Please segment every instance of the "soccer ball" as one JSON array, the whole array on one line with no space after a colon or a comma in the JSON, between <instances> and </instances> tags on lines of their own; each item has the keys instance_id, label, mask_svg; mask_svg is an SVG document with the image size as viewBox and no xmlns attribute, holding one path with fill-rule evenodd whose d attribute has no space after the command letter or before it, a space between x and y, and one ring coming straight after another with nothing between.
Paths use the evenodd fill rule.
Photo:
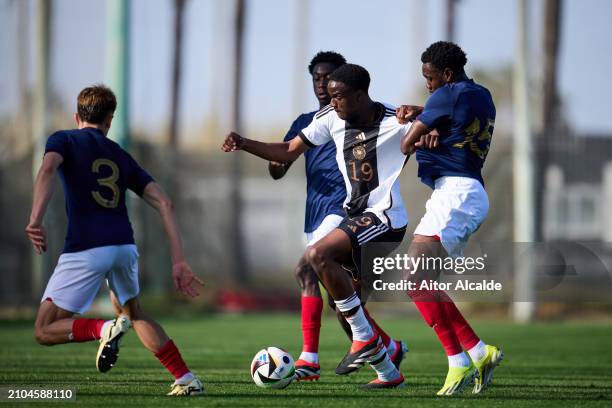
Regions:
<instances>
[{"instance_id":1,"label":"soccer ball","mask_svg":"<svg viewBox=\"0 0 612 408\"><path fill-rule=\"evenodd\" d=\"M281 389L287 387L293 380L295 373L294 361L292 356L287 352L280 348L274 347L268 347L259 351L252 360L250 372L256 385L263 388L268 388Z\"/></svg>"}]
</instances>

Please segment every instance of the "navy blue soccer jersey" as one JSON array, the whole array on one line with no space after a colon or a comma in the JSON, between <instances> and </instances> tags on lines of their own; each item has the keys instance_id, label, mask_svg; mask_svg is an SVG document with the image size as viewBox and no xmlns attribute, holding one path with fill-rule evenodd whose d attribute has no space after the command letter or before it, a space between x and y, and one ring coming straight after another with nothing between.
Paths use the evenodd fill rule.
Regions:
<instances>
[{"instance_id":1,"label":"navy blue soccer jersey","mask_svg":"<svg viewBox=\"0 0 612 408\"><path fill-rule=\"evenodd\" d=\"M436 179L443 176L457 176L473 178L484 184L481 174L481 170L488 152L493 131L496 112L490 92L482 86L475 83L470 78L459 82L448 84L435 90L425 104L424 111L416 118L432 129L436 128L440 135L438 148L432 149L417 149L416 158L419 166L418 175L424 183L433 188Z\"/></svg>"},{"instance_id":2,"label":"navy blue soccer jersey","mask_svg":"<svg viewBox=\"0 0 612 408\"><path fill-rule=\"evenodd\" d=\"M336 214L344 217L343 203L346 197L346 188L336 160L336 147L334 143L327 143L307 150L304 154L307 183L307 190L304 232L309 233L317 229L325 217L332 214ZM309 125L317 111L301 115L295 120L284 138L285 143L290 141Z\"/></svg>"},{"instance_id":3,"label":"navy blue soccer jersey","mask_svg":"<svg viewBox=\"0 0 612 408\"><path fill-rule=\"evenodd\" d=\"M48 137L45 152L56 152L64 158L58 170L64 189L68 226L64 249L64 253L82 251L91 248L112 245L134 244L133 232L128 216L125 200L126 189L130 189L140 196L148 183L153 181L152 177L136 163L134 159L116 143L106 137L100 130L92 128L59 131Z\"/></svg>"}]
</instances>

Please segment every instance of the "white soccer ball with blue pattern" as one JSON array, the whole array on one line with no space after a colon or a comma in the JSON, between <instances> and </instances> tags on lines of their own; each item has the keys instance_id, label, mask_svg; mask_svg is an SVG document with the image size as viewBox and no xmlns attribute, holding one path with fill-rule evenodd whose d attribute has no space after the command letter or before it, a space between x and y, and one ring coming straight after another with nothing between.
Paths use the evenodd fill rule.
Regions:
<instances>
[{"instance_id":1,"label":"white soccer ball with blue pattern","mask_svg":"<svg viewBox=\"0 0 612 408\"><path fill-rule=\"evenodd\" d=\"M253 379L256 385L262 388L267 388L282 389L288 386L294 378L295 374L294 359L289 353L280 348L274 347L268 347L261 350L257 353L252 361L250 371Z\"/></svg>"}]
</instances>

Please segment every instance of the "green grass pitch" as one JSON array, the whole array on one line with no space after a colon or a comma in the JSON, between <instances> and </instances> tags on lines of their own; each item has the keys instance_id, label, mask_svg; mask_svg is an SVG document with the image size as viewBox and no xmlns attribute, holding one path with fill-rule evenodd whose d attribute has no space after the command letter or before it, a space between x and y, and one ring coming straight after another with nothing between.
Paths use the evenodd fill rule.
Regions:
<instances>
[{"instance_id":1,"label":"green grass pitch","mask_svg":"<svg viewBox=\"0 0 612 408\"><path fill-rule=\"evenodd\" d=\"M73 344L51 347L38 346L33 339L31 322L0 322L0 387L41 385L76 389L76 403L20 403L15 406L169 407L173 406L238 407L371 407L474 406L479 402L481 407L510 406L524 407L559 406L612 406L612 325L600 323L545 323L520 326L501 321L475 321L474 326L485 341L503 347L505 359L495 373L492 387L483 395L473 396L468 393L457 397L441 398L434 396L447 374L445 356L432 331L419 319L381 318L380 322L396 338L406 339L410 349L402 368L408 387L398 390L360 390L359 385L375 377L368 366L350 377L335 376L334 368L347 350L348 343L333 316L324 319L320 351L323 376L319 382L293 383L285 390L267 390L256 388L249 374L251 358L261 348L274 345L286 348L297 358L301 342L299 315L257 314L242 316L221 315L160 321L180 348L190 368L204 380L208 394L203 397L179 399L164 396L172 380L154 357L140 345L135 333L131 332L125 337L117 366L107 374L96 373L94 360L98 343ZM0 408L10 403L0 401Z\"/></svg>"}]
</instances>

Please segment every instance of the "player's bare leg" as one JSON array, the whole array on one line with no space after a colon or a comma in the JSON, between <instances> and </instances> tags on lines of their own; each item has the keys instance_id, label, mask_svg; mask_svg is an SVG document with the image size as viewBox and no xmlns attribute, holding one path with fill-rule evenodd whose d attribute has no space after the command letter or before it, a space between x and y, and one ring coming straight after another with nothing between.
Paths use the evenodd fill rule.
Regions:
<instances>
[{"instance_id":1,"label":"player's bare leg","mask_svg":"<svg viewBox=\"0 0 612 408\"><path fill-rule=\"evenodd\" d=\"M328 304L330 308L332 308L335 312L338 321L341 327L345 333L348 339L352 342L352 332L350 326L339 309L337 309L333 298L328 293Z\"/></svg>"},{"instance_id":2,"label":"player's bare leg","mask_svg":"<svg viewBox=\"0 0 612 408\"><path fill-rule=\"evenodd\" d=\"M320 291L318 278L315 272L309 264L305 253L300 259L294 271L295 276L299 286L300 286L302 296L315 297L321 297L321 291Z\"/></svg>"},{"instance_id":3,"label":"player's bare leg","mask_svg":"<svg viewBox=\"0 0 612 408\"><path fill-rule=\"evenodd\" d=\"M117 315L127 315L130 319L134 330L138 336L142 344L151 352L156 353L170 340L161 326L156 322L145 315L140 306L138 298L129 299L124 306L120 305L115 295L111 291L111 300Z\"/></svg>"},{"instance_id":4,"label":"player's bare leg","mask_svg":"<svg viewBox=\"0 0 612 408\"><path fill-rule=\"evenodd\" d=\"M143 311L139 303L138 298L134 298L127 301L125 305L121 305L118 301L115 295L111 291L111 298L116 311L120 314L125 314L130 317L134 330L138 336L142 344L155 355L163 366L174 376L175 380L168 395L184 396L195 395L199 395L204 393L204 387L200 380L189 370L174 342L170 339L162 327L155 321L147 316Z\"/></svg>"},{"instance_id":5,"label":"player's bare leg","mask_svg":"<svg viewBox=\"0 0 612 408\"><path fill-rule=\"evenodd\" d=\"M61 308L48 299L41 303L35 322L35 336L38 343L47 346L72 342L86 342L100 339L101 343L96 361L96 365L99 371L105 372L111 369L116 362L118 351L118 344L121 337L129 328L129 321L118 319L105 321L101 319L74 318L74 313ZM102 349L111 350L110 356L106 353L101 357Z\"/></svg>"},{"instance_id":6,"label":"player's bare leg","mask_svg":"<svg viewBox=\"0 0 612 408\"><path fill-rule=\"evenodd\" d=\"M335 302L337 309L341 311L352 329L353 339L352 345L347 354L336 369L336 374L347 374L356 370L365 362L369 362L378 374L375 386L394 387L403 386L403 378L388 356L387 351L378 333L374 331L363 311L360 300L356 293L350 278L340 263L351 262L352 245L350 239L346 233L340 229L336 229L312 246L308 252L308 260L320 279Z\"/></svg>"},{"instance_id":7,"label":"player's bare leg","mask_svg":"<svg viewBox=\"0 0 612 408\"><path fill-rule=\"evenodd\" d=\"M49 300L45 300L40 304L35 323L35 336L36 340L39 344L48 346L67 343L71 341L71 336L73 324L75 320L73 317L75 313L62 309Z\"/></svg>"}]
</instances>

